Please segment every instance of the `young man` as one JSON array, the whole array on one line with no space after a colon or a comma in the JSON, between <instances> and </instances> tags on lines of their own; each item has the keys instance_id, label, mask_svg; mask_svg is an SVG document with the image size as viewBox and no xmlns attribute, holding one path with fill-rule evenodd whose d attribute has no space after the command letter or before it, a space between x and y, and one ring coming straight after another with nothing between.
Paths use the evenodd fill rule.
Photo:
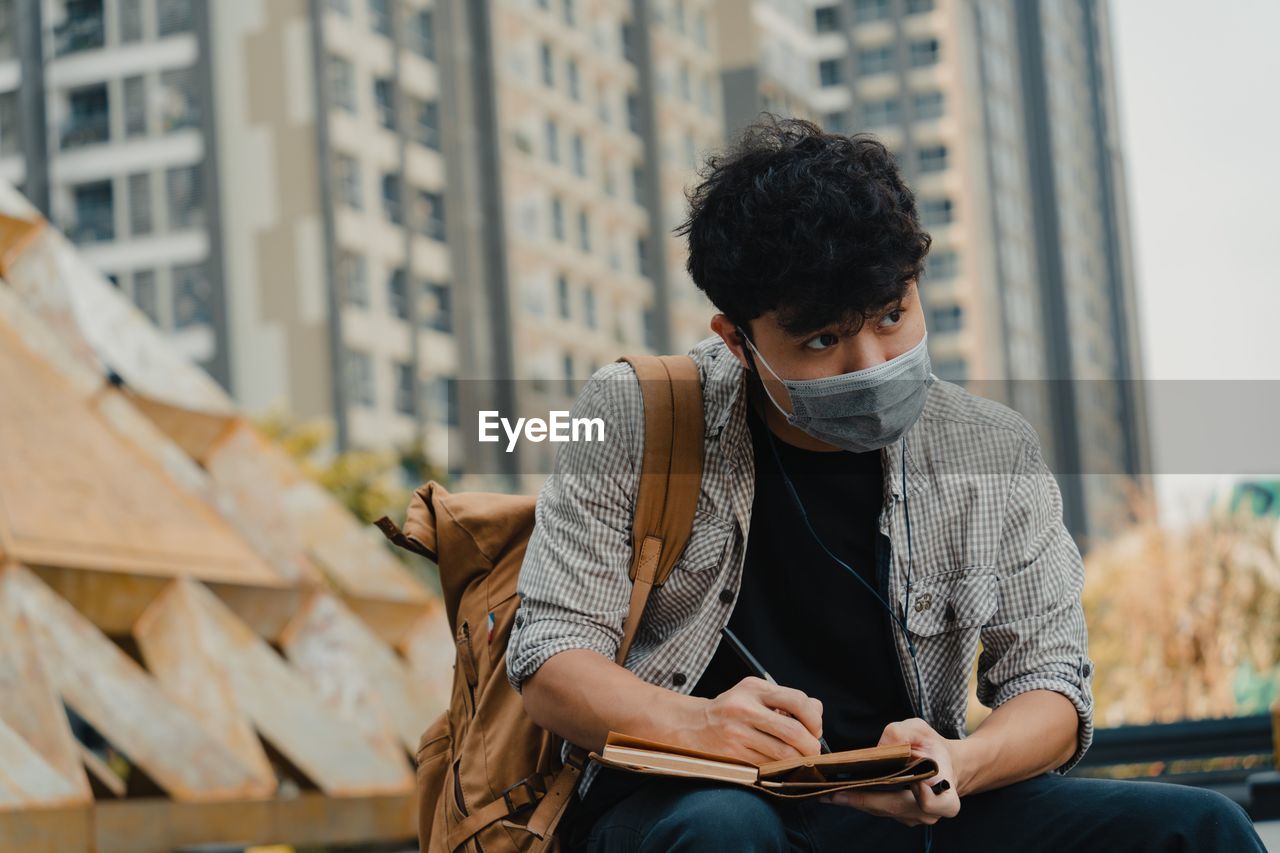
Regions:
<instances>
[{"instance_id":1,"label":"young man","mask_svg":"<svg viewBox=\"0 0 1280 853\"><path fill-rule=\"evenodd\" d=\"M716 307L711 336L692 350L705 391L705 469L692 538L667 582L653 593L624 669L614 664L630 593L631 526L643 445L641 388L630 366L619 362L596 371L571 415L604 419L607 441L564 444L537 504L536 525L520 575L521 604L508 650L508 672L533 720L576 744L597 750L610 730L758 761L819 752L820 736L835 750L902 741L938 762L940 776L905 792L836 794L832 802L780 802L737 786L679 782L588 767L567 831L572 844L595 850L919 850L928 833L939 850L1153 849L1262 850L1244 811L1221 795L1179 786L1067 778L1092 739L1092 703L1079 552L1062 523L1060 495L1028 421L1002 405L976 397L931 375L918 281L930 243L891 155L873 137L828 135L807 121L768 122L751 128L736 149L709 162L686 223L690 274ZM995 711L965 737L969 675L980 643L978 698ZM719 639L726 624L778 682L752 677Z\"/></svg>"}]
</instances>

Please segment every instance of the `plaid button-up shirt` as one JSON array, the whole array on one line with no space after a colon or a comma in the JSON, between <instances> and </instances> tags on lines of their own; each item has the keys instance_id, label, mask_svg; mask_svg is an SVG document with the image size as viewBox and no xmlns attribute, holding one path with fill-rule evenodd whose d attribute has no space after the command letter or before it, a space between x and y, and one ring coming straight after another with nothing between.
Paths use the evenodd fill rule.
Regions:
<instances>
[{"instance_id":1,"label":"plaid button-up shirt","mask_svg":"<svg viewBox=\"0 0 1280 853\"><path fill-rule=\"evenodd\" d=\"M1079 714L1077 751L1061 772L1076 764L1092 740L1091 664L1081 600L1082 558L1063 522L1059 488L1043 459L1038 437L1025 418L1002 404L978 397L934 377L921 417L903 438L882 450L884 500L878 526L892 543L886 598L911 634L923 693L918 689L909 645L900 624L893 632L904 683L919 714L944 736L963 737L973 659L978 655L977 699L992 709L1022 693L1045 688L1070 699ZM570 417L601 418L606 440L563 443L537 501L535 526L519 576L520 606L507 650L508 678L517 689L551 656L569 649L592 649L612 660L619 647L630 596L631 532L643 445L643 407L640 383L630 365L618 361L596 371L573 405ZM714 654L741 582L755 486L755 459L746 421L745 370L717 336L698 343L692 350L704 386L705 452L703 480L691 539L665 584L653 591L625 666L644 680L684 693L692 690ZM585 793L598 767L590 765L579 789ZM907 506L910 512L911 549L908 555ZM804 583L804 567L796 567L796 583Z\"/></svg>"}]
</instances>

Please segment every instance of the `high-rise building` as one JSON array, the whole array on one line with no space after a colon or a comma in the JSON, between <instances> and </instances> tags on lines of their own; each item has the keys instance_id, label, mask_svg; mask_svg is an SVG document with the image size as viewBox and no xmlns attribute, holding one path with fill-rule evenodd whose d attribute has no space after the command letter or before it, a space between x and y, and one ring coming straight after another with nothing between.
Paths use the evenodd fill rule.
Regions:
<instances>
[{"instance_id":1,"label":"high-rise building","mask_svg":"<svg viewBox=\"0 0 1280 853\"><path fill-rule=\"evenodd\" d=\"M167 331L180 349L224 382L229 374L222 300L216 176L205 119L211 83L203 2L192 0L3 0L0 9L0 169L81 246L84 257L132 295L138 306Z\"/></svg>"},{"instance_id":2,"label":"high-rise building","mask_svg":"<svg viewBox=\"0 0 1280 853\"><path fill-rule=\"evenodd\" d=\"M1105 534L1124 519L1125 476L1142 481L1150 471L1143 403L1136 382L1141 370L1106 3L1095 0L971 0L821 0L810 4L821 47L816 66L819 106L829 125L875 133L894 151L916 195L923 223L934 239L922 285L935 372L944 379L1013 381L974 389L983 394L1007 397L1039 429L1051 465L1059 475L1068 526L1082 539Z\"/></svg>"}]
</instances>

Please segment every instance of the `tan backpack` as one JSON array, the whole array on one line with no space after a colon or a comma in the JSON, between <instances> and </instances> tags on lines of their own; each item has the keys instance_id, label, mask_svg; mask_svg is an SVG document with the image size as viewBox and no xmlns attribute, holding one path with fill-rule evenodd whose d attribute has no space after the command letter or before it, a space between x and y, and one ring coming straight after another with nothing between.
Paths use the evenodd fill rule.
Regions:
<instances>
[{"instance_id":1,"label":"tan backpack","mask_svg":"<svg viewBox=\"0 0 1280 853\"><path fill-rule=\"evenodd\" d=\"M437 562L445 605L457 652L450 708L423 733L416 755L419 841L422 851L540 851L561 849L555 830L570 803L582 771L586 753L575 747L567 763L561 761L562 739L534 724L524 712L521 696L508 684L505 650L518 604L517 577L534 524L534 497L481 493L450 494L434 480L416 490L402 531L385 515L376 523L391 542ZM624 663L651 589L665 581L690 537L701 482L704 426L702 395L696 364L686 356L638 356L621 358L631 364L642 384L645 416L644 455L633 525L632 597L616 662Z\"/></svg>"}]
</instances>

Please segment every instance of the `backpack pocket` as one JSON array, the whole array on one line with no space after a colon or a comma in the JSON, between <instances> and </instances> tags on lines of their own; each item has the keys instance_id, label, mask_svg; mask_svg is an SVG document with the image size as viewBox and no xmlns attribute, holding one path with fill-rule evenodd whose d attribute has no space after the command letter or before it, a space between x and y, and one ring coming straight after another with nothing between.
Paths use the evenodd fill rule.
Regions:
<instances>
[{"instance_id":1,"label":"backpack pocket","mask_svg":"<svg viewBox=\"0 0 1280 853\"><path fill-rule=\"evenodd\" d=\"M415 756L418 833L420 848L425 851L428 847L446 781L446 775L452 750L452 742L447 714L442 714L423 733Z\"/></svg>"}]
</instances>

